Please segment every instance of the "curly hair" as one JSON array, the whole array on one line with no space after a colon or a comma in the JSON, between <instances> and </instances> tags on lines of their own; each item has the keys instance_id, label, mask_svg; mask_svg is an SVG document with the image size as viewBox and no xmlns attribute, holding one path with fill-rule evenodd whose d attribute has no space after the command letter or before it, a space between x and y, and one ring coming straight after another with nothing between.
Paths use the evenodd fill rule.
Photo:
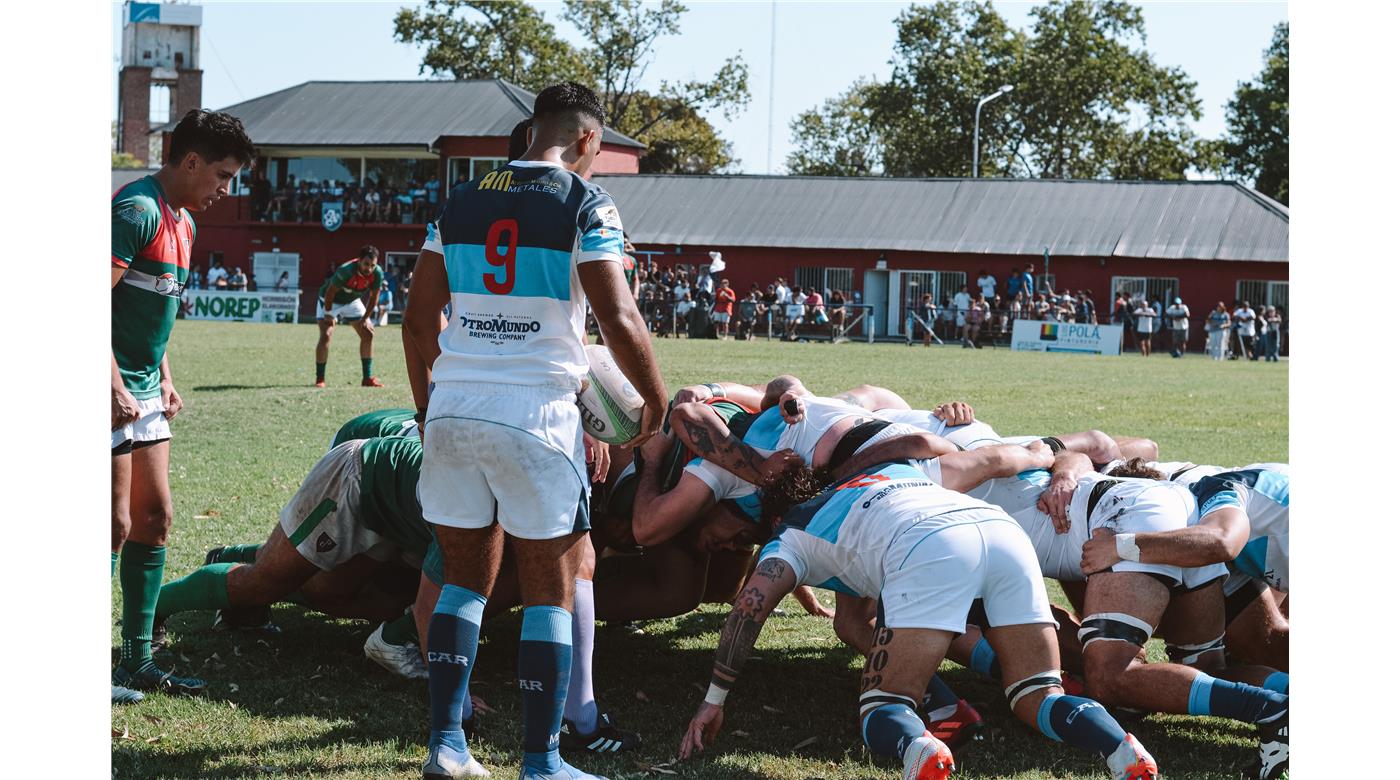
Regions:
<instances>
[{"instance_id":1,"label":"curly hair","mask_svg":"<svg viewBox=\"0 0 1400 780\"><path fill-rule=\"evenodd\" d=\"M1163 480L1167 478L1164 473L1148 465L1149 461L1140 457L1135 457L1124 462L1107 472L1107 476L1116 477L1139 478L1158 480Z\"/></svg>"},{"instance_id":2,"label":"curly hair","mask_svg":"<svg viewBox=\"0 0 1400 780\"><path fill-rule=\"evenodd\" d=\"M786 472L780 477L763 488L760 492L761 517L766 521L776 522L788 510L809 500L819 494L826 484L826 480L809 466L804 464Z\"/></svg>"}]
</instances>

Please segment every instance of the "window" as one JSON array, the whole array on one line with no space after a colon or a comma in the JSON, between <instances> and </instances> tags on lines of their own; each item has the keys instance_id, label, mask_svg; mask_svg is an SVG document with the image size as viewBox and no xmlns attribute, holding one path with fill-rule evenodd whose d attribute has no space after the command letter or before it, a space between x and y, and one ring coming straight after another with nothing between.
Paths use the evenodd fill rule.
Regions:
<instances>
[{"instance_id":1,"label":"window","mask_svg":"<svg viewBox=\"0 0 1400 780\"><path fill-rule=\"evenodd\" d=\"M150 85L149 96L149 121L153 124L164 124L170 120L170 111L172 96L170 85L157 83Z\"/></svg>"},{"instance_id":2,"label":"window","mask_svg":"<svg viewBox=\"0 0 1400 780\"><path fill-rule=\"evenodd\" d=\"M944 298L950 298L958 292L966 289L967 277L966 272L956 271L899 271L900 294L898 332L903 334L908 323L908 313L916 310L921 305L923 294L930 294L935 307L941 306Z\"/></svg>"},{"instance_id":3,"label":"window","mask_svg":"<svg viewBox=\"0 0 1400 780\"><path fill-rule=\"evenodd\" d=\"M382 187L390 187L398 189L407 189L410 184L420 185L434 178L437 172L437 160L433 159L365 159L365 179L375 183Z\"/></svg>"},{"instance_id":4,"label":"window","mask_svg":"<svg viewBox=\"0 0 1400 780\"><path fill-rule=\"evenodd\" d=\"M1262 306L1272 305L1287 310L1288 302L1288 281L1237 280L1236 297L1242 301L1249 301L1252 307L1257 309Z\"/></svg>"},{"instance_id":5,"label":"window","mask_svg":"<svg viewBox=\"0 0 1400 780\"><path fill-rule=\"evenodd\" d=\"M323 181L343 183L359 179L361 171L361 158L313 157L301 157L299 158L282 158L276 161L280 164L269 169L270 176L276 170L275 185L280 188L287 185L291 177L295 177L295 183L308 182L318 186Z\"/></svg>"},{"instance_id":6,"label":"window","mask_svg":"<svg viewBox=\"0 0 1400 780\"><path fill-rule=\"evenodd\" d=\"M832 291L839 289L845 292L851 291L853 286L853 268L817 267L799 267L794 269L793 283L796 288L807 287L815 288L826 300Z\"/></svg>"},{"instance_id":7,"label":"window","mask_svg":"<svg viewBox=\"0 0 1400 780\"><path fill-rule=\"evenodd\" d=\"M449 187L461 182L478 178L506 163L506 159L502 157L455 157L449 159L448 176Z\"/></svg>"},{"instance_id":8,"label":"window","mask_svg":"<svg viewBox=\"0 0 1400 780\"><path fill-rule=\"evenodd\" d=\"M1179 279L1175 277L1129 277L1113 276L1110 296L1115 296L1119 292L1126 292L1131 300L1146 299L1150 301L1154 298L1162 302L1166 302L1180 295Z\"/></svg>"}]
</instances>

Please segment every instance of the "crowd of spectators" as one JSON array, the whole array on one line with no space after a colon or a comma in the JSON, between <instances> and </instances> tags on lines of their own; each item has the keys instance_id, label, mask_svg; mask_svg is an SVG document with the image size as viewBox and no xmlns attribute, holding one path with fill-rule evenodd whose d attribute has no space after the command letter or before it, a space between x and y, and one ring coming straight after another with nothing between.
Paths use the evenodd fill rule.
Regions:
<instances>
[{"instance_id":1,"label":"crowd of spectators","mask_svg":"<svg viewBox=\"0 0 1400 780\"><path fill-rule=\"evenodd\" d=\"M742 294L732 287L729 279L722 277L717 281L704 271L697 273L683 265L654 266L638 269L637 299L639 307L654 334L664 337L686 333L693 337L714 336L748 341L758 335L769 335L790 341L814 337L828 339L840 337L844 331L853 297L851 291L818 289L814 287L792 287L782 276L763 287L755 283Z\"/></svg>"},{"instance_id":2,"label":"crowd of spectators","mask_svg":"<svg viewBox=\"0 0 1400 780\"><path fill-rule=\"evenodd\" d=\"M323 203L340 202L343 208L342 220L350 224L423 224L437 209L442 190L437 178L424 182L410 181L403 187L384 185L368 179L363 182L334 180L298 181L295 175L288 175L284 186L276 187L266 178L261 177L252 182L250 204L254 220L276 222L321 222Z\"/></svg>"}]
</instances>

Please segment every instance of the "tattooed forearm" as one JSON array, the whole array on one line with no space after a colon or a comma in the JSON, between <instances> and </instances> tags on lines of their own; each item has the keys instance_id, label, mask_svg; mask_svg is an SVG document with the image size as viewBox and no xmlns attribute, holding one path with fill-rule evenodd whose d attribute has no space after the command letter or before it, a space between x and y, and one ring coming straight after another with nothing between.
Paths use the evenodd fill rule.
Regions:
<instances>
[{"instance_id":1,"label":"tattooed forearm","mask_svg":"<svg viewBox=\"0 0 1400 780\"><path fill-rule=\"evenodd\" d=\"M683 425L692 449L699 455L703 457L714 453L716 448L710 433L706 426L685 419Z\"/></svg>"},{"instance_id":2,"label":"tattooed forearm","mask_svg":"<svg viewBox=\"0 0 1400 780\"><path fill-rule=\"evenodd\" d=\"M736 679L752 651L767 615L763 608L766 596L756 588L749 588L743 593L723 628L714 664L714 674L716 678L730 682Z\"/></svg>"}]
</instances>

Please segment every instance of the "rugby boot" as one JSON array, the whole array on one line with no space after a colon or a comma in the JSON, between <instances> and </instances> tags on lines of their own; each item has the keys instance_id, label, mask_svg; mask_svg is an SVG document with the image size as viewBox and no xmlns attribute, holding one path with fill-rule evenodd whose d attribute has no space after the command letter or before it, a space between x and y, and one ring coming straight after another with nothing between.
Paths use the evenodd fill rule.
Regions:
<instances>
[{"instance_id":1,"label":"rugby boot","mask_svg":"<svg viewBox=\"0 0 1400 780\"><path fill-rule=\"evenodd\" d=\"M250 607L230 607L214 611L212 629L218 631L239 631L271 635L281 634L281 628L271 622L271 608L267 606L252 606Z\"/></svg>"},{"instance_id":2,"label":"rugby boot","mask_svg":"<svg viewBox=\"0 0 1400 780\"><path fill-rule=\"evenodd\" d=\"M593 732L588 734L581 733L573 722L566 718L562 722L560 734L560 744L562 749L580 749L598 753L613 753L632 749L640 745L641 739L637 733L618 728L611 721L609 715L600 712L597 719L597 726Z\"/></svg>"},{"instance_id":3,"label":"rugby boot","mask_svg":"<svg viewBox=\"0 0 1400 780\"><path fill-rule=\"evenodd\" d=\"M135 673L129 672L123 667L119 666L112 672L112 685L139 691L155 691L193 696L202 695L207 687L207 682L201 679L176 677L173 673L159 669L154 662L148 662Z\"/></svg>"},{"instance_id":4,"label":"rugby boot","mask_svg":"<svg viewBox=\"0 0 1400 780\"><path fill-rule=\"evenodd\" d=\"M950 748L956 747L970 740L980 740L985 725L979 713L965 700L959 699L952 713L944 715L935 711L925 718L928 730L931 734Z\"/></svg>"},{"instance_id":5,"label":"rugby boot","mask_svg":"<svg viewBox=\"0 0 1400 780\"><path fill-rule=\"evenodd\" d=\"M561 762L561 767L553 772L548 772L522 767L518 780L608 780L606 777L590 774L571 766L567 763Z\"/></svg>"},{"instance_id":6,"label":"rugby boot","mask_svg":"<svg viewBox=\"0 0 1400 780\"><path fill-rule=\"evenodd\" d=\"M376 377L373 376L362 379L362 387L384 387L384 384Z\"/></svg>"},{"instance_id":7,"label":"rugby boot","mask_svg":"<svg viewBox=\"0 0 1400 780\"><path fill-rule=\"evenodd\" d=\"M948 780L955 768L952 754L948 746L926 731L923 736L911 742L905 750L903 759L904 769L901 780Z\"/></svg>"},{"instance_id":8,"label":"rugby boot","mask_svg":"<svg viewBox=\"0 0 1400 780\"><path fill-rule=\"evenodd\" d=\"M364 645L364 653L367 658L395 675L408 679L428 679L428 672L417 644L412 642L401 645L395 645L385 640L383 636L386 623L381 623L367 639Z\"/></svg>"},{"instance_id":9,"label":"rugby boot","mask_svg":"<svg viewBox=\"0 0 1400 780\"><path fill-rule=\"evenodd\" d=\"M469 750L457 751L445 745L438 745L431 748L429 757L422 766L422 780L458 780L475 777L489 777L489 772L471 755Z\"/></svg>"},{"instance_id":10,"label":"rugby boot","mask_svg":"<svg viewBox=\"0 0 1400 780\"><path fill-rule=\"evenodd\" d=\"M322 389L326 388L326 381L322 379L316 380L313 386L315 388Z\"/></svg>"},{"instance_id":11,"label":"rugby boot","mask_svg":"<svg viewBox=\"0 0 1400 780\"><path fill-rule=\"evenodd\" d=\"M135 690L114 684L111 685L112 694L111 703L117 705L133 704L138 703L144 699L144 695L140 692Z\"/></svg>"},{"instance_id":12,"label":"rugby boot","mask_svg":"<svg viewBox=\"0 0 1400 780\"><path fill-rule=\"evenodd\" d=\"M1128 734L1115 752L1108 757L1108 764L1114 780L1156 780L1160 777L1158 768L1153 758L1133 735Z\"/></svg>"},{"instance_id":13,"label":"rugby boot","mask_svg":"<svg viewBox=\"0 0 1400 780\"><path fill-rule=\"evenodd\" d=\"M1248 777L1260 780L1279 780L1288 776L1289 750L1289 716L1286 710L1267 723L1258 724L1259 736L1259 754L1256 762L1248 773Z\"/></svg>"}]
</instances>

